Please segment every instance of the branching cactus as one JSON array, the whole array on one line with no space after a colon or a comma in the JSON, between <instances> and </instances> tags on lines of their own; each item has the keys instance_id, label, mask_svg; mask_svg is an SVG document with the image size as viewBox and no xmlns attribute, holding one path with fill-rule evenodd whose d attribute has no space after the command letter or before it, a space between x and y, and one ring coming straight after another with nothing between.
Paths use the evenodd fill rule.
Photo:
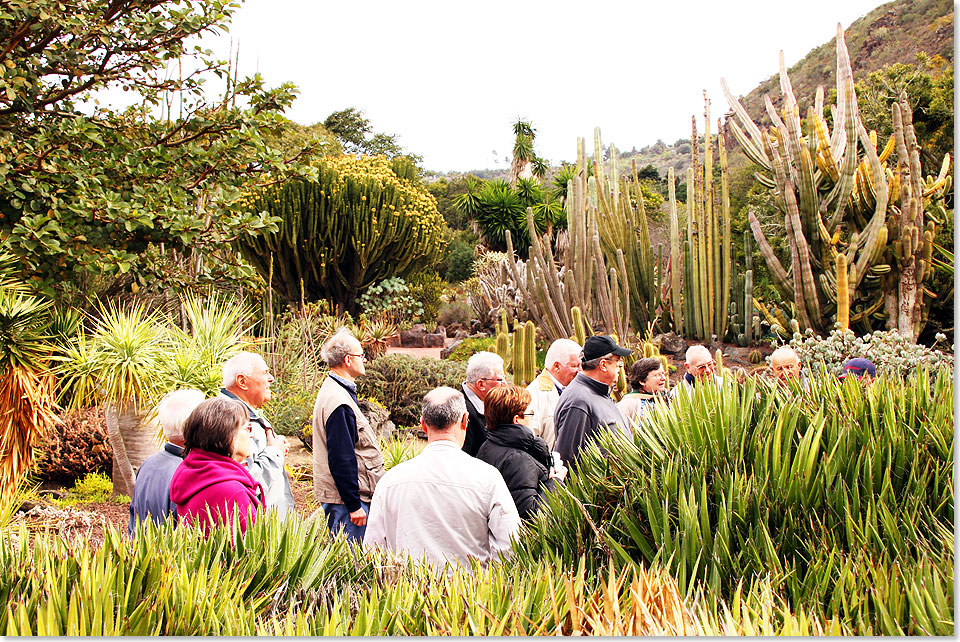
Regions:
<instances>
[{"instance_id":1,"label":"branching cactus","mask_svg":"<svg viewBox=\"0 0 960 642\"><path fill-rule=\"evenodd\" d=\"M819 87L803 121L781 54L780 61L780 85L784 104L779 112L767 95L766 110L773 125L761 131L722 80L723 90L736 116L729 124L745 153L762 171L756 175L775 195L783 212L790 262L785 267L777 257L753 212L748 213L751 228L782 296L794 304L796 326L826 332L838 317L836 264L839 253L844 255L850 305L849 324L858 323L869 331L877 319L914 341L923 326L930 293L922 287L931 263L935 218L928 214L951 188L949 155L945 156L939 176L923 179L917 144L906 95L892 105L894 134L881 149L875 132L867 132L860 118L851 66L842 29L837 25L837 105L831 105L834 126L832 134L824 117L824 90ZM887 163L896 150L896 164L891 168Z\"/></svg>"}]
</instances>

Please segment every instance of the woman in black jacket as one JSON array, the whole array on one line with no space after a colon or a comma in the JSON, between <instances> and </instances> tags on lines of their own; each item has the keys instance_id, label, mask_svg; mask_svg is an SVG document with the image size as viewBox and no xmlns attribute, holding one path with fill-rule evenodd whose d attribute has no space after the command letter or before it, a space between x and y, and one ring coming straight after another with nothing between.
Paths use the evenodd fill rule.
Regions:
<instances>
[{"instance_id":1,"label":"woman in black jacket","mask_svg":"<svg viewBox=\"0 0 960 642\"><path fill-rule=\"evenodd\" d=\"M486 422L487 438L478 451L477 458L497 468L500 472L515 502L520 517L525 520L531 519L546 492L553 489L556 480L563 481L567 469L561 464L555 468L551 453L546 443L542 438L535 436L527 426L533 413L528 409L532 398L526 389L515 386L501 386L490 391L484 400L484 411Z\"/></svg>"}]
</instances>

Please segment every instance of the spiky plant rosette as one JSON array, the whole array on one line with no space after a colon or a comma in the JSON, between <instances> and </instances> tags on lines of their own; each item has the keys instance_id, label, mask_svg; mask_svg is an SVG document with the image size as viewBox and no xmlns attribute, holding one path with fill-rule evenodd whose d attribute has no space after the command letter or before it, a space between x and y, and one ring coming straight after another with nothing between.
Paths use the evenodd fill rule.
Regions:
<instances>
[{"instance_id":1,"label":"spiky plant rosette","mask_svg":"<svg viewBox=\"0 0 960 642\"><path fill-rule=\"evenodd\" d=\"M950 372L919 369L903 381L882 377L867 388L852 379L842 383L822 369L811 381L809 394L793 394L750 378L741 386L725 380L721 387L702 386L692 396L681 389L670 404L660 406L638 427L633 439L606 433L582 454L578 471L556 492L518 545L518 555L531 559L545 557L557 563L585 556L591 569L615 559L619 564L661 563L669 567L686 596L701 591L715 599L729 600L740 582L768 578L786 604L822 618L856 622L858 633L941 633L952 626L953 554L953 381Z\"/></svg>"}]
</instances>

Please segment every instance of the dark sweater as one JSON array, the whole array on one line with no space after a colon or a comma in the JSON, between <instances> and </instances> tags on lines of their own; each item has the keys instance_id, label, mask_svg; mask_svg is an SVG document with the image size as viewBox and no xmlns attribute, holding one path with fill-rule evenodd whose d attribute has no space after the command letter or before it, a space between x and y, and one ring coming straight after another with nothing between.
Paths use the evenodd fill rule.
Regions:
<instances>
[{"instance_id":1,"label":"dark sweater","mask_svg":"<svg viewBox=\"0 0 960 642\"><path fill-rule=\"evenodd\" d=\"M542 438L535 436L529 428L514 424L506 424L486 433L487 438L479 448L477 458L493 466L499 470L512 496L521 519L526 520L531 518L543 500L545 492L554 488L554 480L547 477L552 460L548 446Z\"/></svg>"},{"instance_id":2,"label":"dark sweater","mask_svg":"<svg viewBox=\"0 0 960 642\"><path fill-rule=\"evenodd\" d=\"M562 393L555 412L555 424L557 432L557 438L554 448L561 456L566 466L570 467L577 462L581 448L602 429L619 430L618 425L628 431L626 419L610 396L610 387L579 372Z\"/></svg>"}]
</instances>

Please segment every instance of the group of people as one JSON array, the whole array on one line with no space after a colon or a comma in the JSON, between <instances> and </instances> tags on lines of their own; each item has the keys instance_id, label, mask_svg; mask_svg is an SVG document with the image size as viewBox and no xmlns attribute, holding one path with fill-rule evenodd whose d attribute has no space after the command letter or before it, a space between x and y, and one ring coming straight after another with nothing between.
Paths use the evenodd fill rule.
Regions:
<instances>
[{"instance_id":1,"label":"group of people","mask_svg":"<svg viewBox=\"0 0 960 642\"><path fill-rule=\"evenodd\" d=\"M551 491L564 482L569 467L576 466L582 450L604 430L632 434L632 428L655 404L668 402L668 374L660 358L641 358L633 364L627 377L632 390L617 403L610 394L630 351L605 334L588 337L582 346L568 338L555 341L547 350L544 370L525 388L509 384L500 355L480 351L469 358L462 388L438 387L424 395L420 423L428 441L421 454L386 471L377 436L360 408L355 380L365 374L365 357L360 341L342 327L320 349L330 372L318 390L312 420L314 497L321 505L330 532L367 546L402 551L435 563L467 565L472 558L484 564L508 550L523 521L533 517ZM199 390L179 390L162 399L156 412L167 442L139 468L130 509L130 536L139 521L173 519L199 524L205 531L223 524L243 529L266 510L276 510L282 519L295 505L283 462L290 446L258 411L269 397L273 378L262 356L244 351L226 362L221 395L207 400ZM685 375L674 391L719 381L713 357L705 346L695 345L686 350ZM802 363L793 349L781 346L771 356L771 373L780 380L803 379ZM869 361L854 358L845 365L845 373L871 378L877 371Z\"/></svg>"}]
</instances>

